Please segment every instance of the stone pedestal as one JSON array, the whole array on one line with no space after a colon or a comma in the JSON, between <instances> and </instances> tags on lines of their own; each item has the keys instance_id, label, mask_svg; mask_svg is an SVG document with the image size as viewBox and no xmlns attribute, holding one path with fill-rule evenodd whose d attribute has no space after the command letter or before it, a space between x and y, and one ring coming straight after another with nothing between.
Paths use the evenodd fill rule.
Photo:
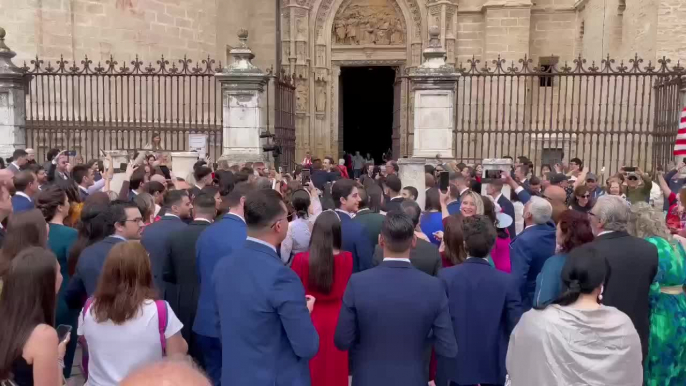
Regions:
<instances>
[{"instance_id":1,"label":"stone pedestal","mask_svg":"<svg viewBox=\"0 0 686 386\"><path fill-rule=\"evenodd\" d=\"M25 122L26 116L25 95L29 77L24 75L13 63L11 59L17 55L4 44L5 30L0 27L0 154L3 158L10 157L16 148L26 148L26 137Z\"/></svg>"},{"instance_id":2,"label":"stone pedestal","mask_svg":"<svg viewBox=\"0 0 686 386\"><path fill-rule=\"evenodd\" d=\"M426 160L418 158L402 158L397 161L399 166L399 177L401 180L403 187L412 186L416 188L418 192L418 196L415 200L423 211L425 204L425 167L424 169L425 161Z\"/></svg>"},{"instance_id":3,"label":"stone pedestal","mask_svg":"<svg viewBox=\"0 0 686 386\"><path fill-rule=\"evenodd\" d=\"M221 159L232 163L266 161L267 157L263 150L263 144L260 136L262 128L266 127L266 118L263 113L263 95L264 87L268 82L269 76L252 64L253 54L247 44L248 32L242 29L239 33L240 46L229 51L234 61L220 73L215 76L221 85L223 109L223 149Z\"/></svg>"},{"instance_id":4,"label":"stone pedestal","mask_svg":"<svg viewBox=\"0 0 686 386\"><path fill-rule=\"evenodd\" d=\"M446 63L446 52L441 46L439 38L439 28L434 26L430 28L430 41L423 54L425 60L422 65L411 70L409 74L414 95L414 123L414 130L413 157L434 158L438 155L442 158L451 159L455 157L454 120L455 93L457 81L459 75L453 66Z\"/></svg>"},{"instance_id":5,"label":"stone pedestal","mask_svg":"<svg viewBox=\"0 0 686 386\"><path fill-rule=\"evenodd\" d=\"M184 179L188 180L188 176L193 172L193 166L198 160L199 155L195 152L171 152L171 169L176 177L184 178Z\"/></svg>"},{"instance_id":6,"label":"stone pedestal","mask_svg":"<svg viewBox=\"0 0 686 386\"><path fill-rule=\"evenodd\" d=\"M487 193L487 187L490 180L488 177L488 171L497 171L501 172L503 171L509 173L511 170L512 164L510 159L483 159L482 164L483 173L481 177L482 177L482 190L479 194L486 195ZM502 190L502 195L509 199L511 190L509 185L504 184Z\"/></svg>"}]
</instances>

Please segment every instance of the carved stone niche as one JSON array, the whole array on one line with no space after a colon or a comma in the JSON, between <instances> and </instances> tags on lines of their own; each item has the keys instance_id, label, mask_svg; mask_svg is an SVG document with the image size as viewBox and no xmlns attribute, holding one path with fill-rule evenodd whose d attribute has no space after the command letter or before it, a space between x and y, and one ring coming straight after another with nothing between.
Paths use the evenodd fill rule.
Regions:
<instances>
[{"instance_id":1,"label":"carved stone niche","mask_svg":"<svg viewBox=\"0 0 686 386\"><path fill-rule=\"evenodd\" d=\"M332 41L334 45L404 45L406 34L406 25L400 9L395 1L391 0L345 0L341 5L335 17L332 30Z\"/></svg>"}]
</instances>

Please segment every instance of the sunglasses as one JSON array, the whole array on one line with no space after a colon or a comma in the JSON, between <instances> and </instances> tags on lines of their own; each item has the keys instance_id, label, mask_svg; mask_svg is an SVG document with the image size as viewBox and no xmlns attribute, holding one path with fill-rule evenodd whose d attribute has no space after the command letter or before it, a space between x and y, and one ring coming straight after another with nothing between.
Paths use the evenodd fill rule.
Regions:
<instances>
[{"instance_id":1,"label":"sunglasses","mask_svg":"<svg viewBox=\"0 0 686 386\"><path fill-rule=\"evenodd\" d=\"M635 177L631 176L633 177L628 177L628 180L634 181L639 180L637 179L639 178Z\"/></svg>"},{"instance_id":2,"label":"sunglasses","mask_svg":"<svg viewBox=\"0 0 686 386\"><path fill-rule=\"evenodd\" d=\"M590 195L589 194L585 194L587 195L579 196L579 197L588 199L589 197L590 199Z\"/></svg>"}]
</instances>

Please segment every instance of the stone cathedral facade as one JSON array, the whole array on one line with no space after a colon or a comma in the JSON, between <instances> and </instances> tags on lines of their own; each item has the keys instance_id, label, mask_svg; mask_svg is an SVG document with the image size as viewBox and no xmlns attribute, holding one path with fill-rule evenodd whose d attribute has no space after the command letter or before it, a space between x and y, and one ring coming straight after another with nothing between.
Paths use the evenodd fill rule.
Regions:
<instances>
[{"instance_id":1,"label":"stone cathedral facade","mask_svg":"<svg viewBox=\"0 0 686 386\"><path fill-rule=\"evenodd\" d=\"M553 57L557 63L570 62L580 56L590 61L610 56L617 60L633 58L635 53L647 61L663 57L686 62L686 2L681 0L209 0L0 0L0 23L8 32L7 42L18 55L14 62L19 64L37 55L46 60L63 57L78 61L86 55L94 61L107 60L111 55L124 63L137 57L145 62L158 60L161 55L174 59L186 56L196 61L209 56L225 62L228 50L237 45L236 32L239 28L249 29L251 47L256 56L254 63L262 68L279 67L296 77L296 137L299 158L308 148L318 155L334 154L341 149L342 132L339 123L341 109L339 75L342 68L348 66L391 66L400 75L421 63L423 49L428 45L428 27L438 26L441 46L447 51L447 61L457 67L473 58L487 64L499 57L513 63L526 56L536 65ZM405 79L399 76L396 85L394 139L404 140L408 92Z\"/></svg>"}]
</instances>

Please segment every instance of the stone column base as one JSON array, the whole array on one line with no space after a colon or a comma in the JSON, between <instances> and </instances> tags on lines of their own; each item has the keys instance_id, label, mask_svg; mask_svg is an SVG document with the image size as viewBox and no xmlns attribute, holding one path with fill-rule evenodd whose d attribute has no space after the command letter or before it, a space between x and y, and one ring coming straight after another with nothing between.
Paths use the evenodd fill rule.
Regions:
<instances>
[{"instance_id":1,"label":"stone column base","mask_svg":"<svg viewBox=\"0 0 686 386\"><path fill-rule=\"evenodd\" d=\"M424 158L416 158L402 158L398 160L399 169L399 177L401 180L403 188L407 186L412 186L416 188L418 192L418 196L416 201L422 210L424 209L425 201L425 171L424 166L426 162Z\"/></svg>"}]
</instances>

